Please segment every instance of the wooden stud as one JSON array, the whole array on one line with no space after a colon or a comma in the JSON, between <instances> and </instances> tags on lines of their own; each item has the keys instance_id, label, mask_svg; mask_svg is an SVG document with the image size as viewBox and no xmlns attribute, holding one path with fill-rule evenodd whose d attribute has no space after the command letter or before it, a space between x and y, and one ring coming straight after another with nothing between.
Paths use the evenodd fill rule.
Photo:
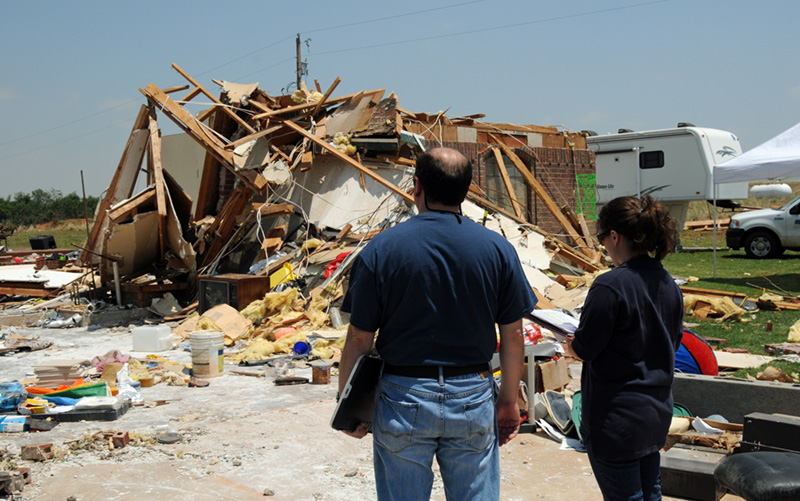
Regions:
<instances>
[{"instance_id":1,"label":"wooden stud","mask_svg":"<svg viewBox=\"0 0 800 501\"><path fill-rule=\"evenodd\" d=\"M220 172L223 167L221 160L207 149L205 155L199 188L195 205L195 221L199 221L209 214L216 214L216 202L219 196ZM222 132L224 123L229 120L227 116L221 113L215 113L212 123L213 130Z\"/></svg>"},{"instance_id":2,"label":"wooden stud","mask_svg":"<svg viewBox=\"0 0 800 501\"><path fill-rule=\"evenodd\" d=\"M583 269L592 273L605 268L600 265L591 261L575 250L559 240L554 238L551 241L553 245L556 245L559 250L559 254L565 258Z\"/></svg>"},{"instance_id":3,"label":"wooden stud","mask_svg":"<svg viewBox=\"0 0 800 501\"><path fill-rule=\"evenodd\" d=\"M236 169L233 159L233 153L223 149L223 144L214 136L208 133L195 119L188 111L173 101L156 86L151 83L144 89L139 89L142 93L158 106L181 128L203 147L217 157L219 161L235 175L256 191L260 190L266 184L266 180L259 174L251 172L243 172Z\"/></svg>"},{"instance_id":4,"label":"wooden stud","mask_svg":"<svg viewBox=\"0 0 800 501\"><path fill-rule=\"evenodd\" d=\"M182 102L186 102L190 101L195 97L201 93L201 90L198 88L194 88L186 95L181 99L178 101Z\"/></svg>"},{"instance_id":5,"label":"wooden stud","mask_svg":"<svg viewBox=\"0 0 800 501\"><path fill-rule=\"evenodd\" d=\"M167 231L167 203L165 193L165 183L162 170L161 155L161 139L156 118L156 112L154 107L150 111L149 125L150 133L150 147L152 158L153 180L156 192L156 204L158 216L159 243L160 255L162 260L166 253Z\"/></svg>"},{"instance_id":6,"label":"wooden stud","mask_svg":"<svg viewBox=\"0 0 800 501\"><path fill-rule=\"evenodd\" d=\"M262 218L268 218L277 217L283 215L289 215L294 214L294 205L289 203L275 204L251 203L253 211L259 212Z\"/></svg>"},{"instance_id":7,"label":"wooden stud","mask_svg":"<svg viewBox=\"0 0 800 501\"><path fill-rule=\"evenodd\" d=\"M496 148L492 148L492 151L496 160L501 177L508 194L509 198L511 201L514 212L519 218L524 219L520 205L515 195L514 189L505 166L500 150Z\"/></svg>"},{"instance_id":8,"label":"wooden stud","mask_svg":"<svg viewBox=\"0 0 800 501\"><path fill-rule=\"evenodd\" d=\"M283 125L281 124L260 131L243 137L235 141L230 143L223 148L226 150L232 150L241 145L257 139L271 134L283 127Z\"/></svg>"},{"instance_id":9,"label":"wooden stud","mask_svg":"<svg viewBox=\"0 0 800 501\"><path fill-rule=\"evenodd\" d=\"M341 81L341 79L338 75L331 85L322 97L319 102L317 102L311 114L313 116L317 114L317 113L331 94Z\"/></svg>"},{"instance_id":10,"label":"wooden stud","mask_svg":"<svg viewBox=\"0 0 800 501\"><path fill-rule=\"evenodd\" d=\"M467 198L474 202L476 202L479 206L490 209L503 215L522 225L530 226L529 222L523 218L518 217L514 214L500 207L479 195L471 191L467 193Z\"/></svg>"},{"instance_id":11,"label":"wooden stud","mask_svg":"<svg viewBox=\"0 0 800 501\"><path fill-rule=\"evenodd\" d=\"M292 129L305 137L309 138L313 142L324 149L328 151L335 157L349 164L368 176L380 184L388 188L392 191L397 194L410 203L414 204L414 199L409 195L390 182L373 172L343 153L333 146L315 136L291 121L283 122Z\"/></svg>"},{"instance_id":12,"label":"wooden stud","mask_svg":"<svg viewBox=\"0 0 800 501\"><path fill-rule=\"evenodd\" d=\"M523 177L536 194L545 204L548 209L553 215L567 234L576 244L587 257L591 257L591 252L587 247L586 243L571 224L564 216L559 208L543 187L514 152L494 135L489 132L489 136L494 140L504 153L512 162Z\"/></svg>"},{"instance_id":13,"label":"wooden stud","mask_svg":"<svg viewBox=\"0 0 800 501\"><path fill-rule=\"evenodd\" d=\"M591 249L595 250L599 249L599 243L594 235L589 230L587 222L583 213L577 215L579 226L583 234L585 239L589 245Z\"/></svg>"},{"instance_id":14,"label":"wooden stud","mask_svg":"<svg viewBox=\"0 0 800 501\"><path fill-rule=\"evenodd\" d=\"M154 202L156 193L154 187L143 191L133 198L128 200L126 203L108 212L108 216L111 221L116 222L129 215L135 214L139 208Z\"/></svg>"},{"instance_id":15,"label":"wooden stud","mask_svg":"<svg viewBox=\"0 0 800 501\"><path fill-rule=\"evenodd\" d=\"M165 89L163 89L164 93L169 94L175 92L184 90L189 89L189 85L184 85L180 86L172 87Z\"/></svg>"},{"instance_id":16,"label":"wooden stud","mask_svg":"<svg viewBox=\"0 0 800 501\"><path fill-rule=\"evenodd\" d=\"M258 119L270 117L274 117L278 115L304 110L315 107L317 103L304 103L295 106L291 106L255 115L252 119ZM355 96L359 94L376 94L385 92L385 88L379 89L368 91L360 91L359 93L347 95L328 100L326 103L330 105L341 103L347 101Z\"/></svg>"},{"instance_id":17,"label":"wooden stud","mask_svg":"<svg viewBox=\"0 0 800 501\"><path fill-rule=\"evenodd\" d=\"M216 106L231 117L252 134L256 132L247 122L240 117L214 95L208 91L176 64L173 62L172 67L188 81L197 88L201 92L214 102ZM198 118L201 122L210 114L214 107L202 113Z\"/></svg>"},{"instance_id":18,"label":"wooden stud","mask_svg":"<svg viewBox=\"0 0 800 501\"><path fill-rule=\"evenodd\" d=\"M335 240L338 241L343 239L348 235L352 228L352 224L348 223L339 231L340 232L336 235Z\"/></svg>"},{"instance_id":19,"label":"wooden stud","mask_svg":"<svg viewBox=\"0 0 800 501\"><path fill-rule=\"evenodd\" d=\"M274 144L270 144L270 149L272 150L284 160L287 164L291 166L292 162L289 156L288 156L276 146Z\"/></svg>"}]
</instances>

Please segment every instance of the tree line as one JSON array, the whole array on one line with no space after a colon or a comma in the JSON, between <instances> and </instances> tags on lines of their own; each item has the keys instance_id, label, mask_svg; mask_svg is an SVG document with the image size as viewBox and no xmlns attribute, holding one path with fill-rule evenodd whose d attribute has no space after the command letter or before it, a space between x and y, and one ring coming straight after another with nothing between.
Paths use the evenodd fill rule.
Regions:
<instances>
[{"instance_id":1,"label":"tree line","mask_svg":"<svg viewBox=\"0 0 800 501\"><path fill-rule=\"evenodd\" d=\"M84 200L74 192L64 196L59 190L53 189L46 191L38 188L29 193L19 192L4 199L0 197L0 225L8 227L17 227L28 226L52 222L59 222L65 220L83 218L87 215L91 218L98 203L99 198L90 196L86 198L86 212L84 208Z\"/></svg>"}]
</instances>

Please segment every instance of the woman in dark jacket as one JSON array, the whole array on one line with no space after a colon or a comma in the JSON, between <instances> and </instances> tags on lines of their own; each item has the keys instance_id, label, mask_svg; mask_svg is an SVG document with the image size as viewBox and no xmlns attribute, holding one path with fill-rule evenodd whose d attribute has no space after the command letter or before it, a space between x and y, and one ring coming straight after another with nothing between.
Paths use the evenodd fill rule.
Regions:
<instances>
[{"instance_id":1,"label":"woman in dark jacket","mask_svg":"<svg viewBox=\"0 0 800 501\"><path fill-rule=\"evenodd\" d=\"M660 262L674 247L677 237L676 224L667 209L646 196L641 199L625 196L612 200L601 209L597 224L599 241L603 244L614 265L614 269L597 277L591 287L581 313L580 325L569 348L574 357L583 360L581 387L582 407L581 432L596 479L605 499L646 500L661 500L659 450L664 446L673 411L671 388L675 361L675 352L679 345L683 328L683 304L681 291Z\"/></svg>"}]
</instances>

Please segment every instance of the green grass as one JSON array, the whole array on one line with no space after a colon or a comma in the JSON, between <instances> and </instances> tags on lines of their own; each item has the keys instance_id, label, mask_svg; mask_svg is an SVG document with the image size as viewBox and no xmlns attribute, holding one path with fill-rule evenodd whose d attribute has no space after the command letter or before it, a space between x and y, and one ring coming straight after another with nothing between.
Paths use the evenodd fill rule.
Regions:
<instances>
[{"instance_id":1,"label":"green grass","mask_svg":"<svg viewBox=\"0 0 800 501\"><path fill-rule=\"evenodd\" d=\"M78 249L73 244L83 247L87 238L86 225L81 221L69 221L51 225L44 225L32 227L27 227L17 228L14 232L8 239L8 248L13 251L27 250L31 249L30 238L47 235L52 235L58 248L74 250Z\"/></svg>"},{"instance_id":2,"label":"green grass","mask_svg":"<svg viewBox=\"0 0 800 501\"><path fill-rule=\"evenodd\" d=\"M743 250L736 251L718 247L716 254L716 279L714 275L714 252L710 250L692 251L689 247L684 247L685 251L668 255L664 262L665 267L676 277L697 277L699 281L687 285L697 287L744 293L749 296L760 295L762 289L784 295L800 296L800 253L786 252L780 259L762 260L747 258Z\"/></svg>"},{"instance_id":3,"label":"green grass","mask_svg":"<svg viewBox=\"0 0 800 501\"><path fill-rule=\"evenodd\" d=\"M780 369L791 377L797 379L799 374L797 369L800 369L800 364L793 363L785 361L776 361L769 364ZM765 366L758 368L740 369L734 374L736 377L747 378L748 374L750 376L756 377L759 372L763 371Z\"/></svg>"},{"instance_id":4,"label":"green grass","mask_svg":"<svg viewBox=\"0 0 800 501\"><path fill-rule=\"evenodd\" d=\"M765 260L748 259L743 250L733 251L724 247L724 232L718 244L716 266L716 277L714 277L714 253L710 250L694 250L686 243L693 241L700 242L696 247L709 248L712 242L712 232L683 231L680 239L686 251L668 255L664 262L665 267L675 277L695 277L700 280L685 285L693 287L743 293L752 298L760 296L764 290L786 296L800 296L800 253L788 252L779 259ZM742 348L753 354L766 354L764 348L765 344L775 344L787 341L789 329L794 323L800 321L800 311L775 311L762 310L752 313L745 313L742 322L718 322L713 319L702 320L687 316L684 321L695 325L690 328L702 337L723 339L728 342L718 347ZM786 374L800 373L800 364L779 361L768 363L782 369ZM747 374L755 375L765 369L766 365L758 368L737 371L734 375L745 378ZM769 320L773 323L772 332L766 332L764 328Z\"/></svg>"}]
</instances>

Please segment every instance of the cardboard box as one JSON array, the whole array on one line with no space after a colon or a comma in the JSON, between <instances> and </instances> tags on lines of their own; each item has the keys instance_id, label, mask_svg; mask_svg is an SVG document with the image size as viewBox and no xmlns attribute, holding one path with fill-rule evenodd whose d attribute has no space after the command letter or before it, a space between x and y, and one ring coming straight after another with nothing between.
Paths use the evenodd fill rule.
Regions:
<instances>
[{"instance_id":1,"label":"cardboard box","mask_svg":"<svg viewBox=\"0 0 800 501\"><path fill-rule=\"evenodd\" d=\"M29 420L27 416L17 416L9 415L7 416L0 416L0 433L23 432L28 430L28 422Z\"/></svg>"},{"instance_id":2,"label":"cardboard box","mask_svg":"<svg viewBox=\"0 0 800 501\"><path fill-rule=\"evenodd\" d=\"M535 382L536 388L533 390L537 393L542 393L547 390L553 390L558 391L565 387L570 382L565 359L560 358L544 362L539 362L535 364ZM523 372L524 376L528 371L528 365L526 362Z\"/></svg>"}]
</instances>

